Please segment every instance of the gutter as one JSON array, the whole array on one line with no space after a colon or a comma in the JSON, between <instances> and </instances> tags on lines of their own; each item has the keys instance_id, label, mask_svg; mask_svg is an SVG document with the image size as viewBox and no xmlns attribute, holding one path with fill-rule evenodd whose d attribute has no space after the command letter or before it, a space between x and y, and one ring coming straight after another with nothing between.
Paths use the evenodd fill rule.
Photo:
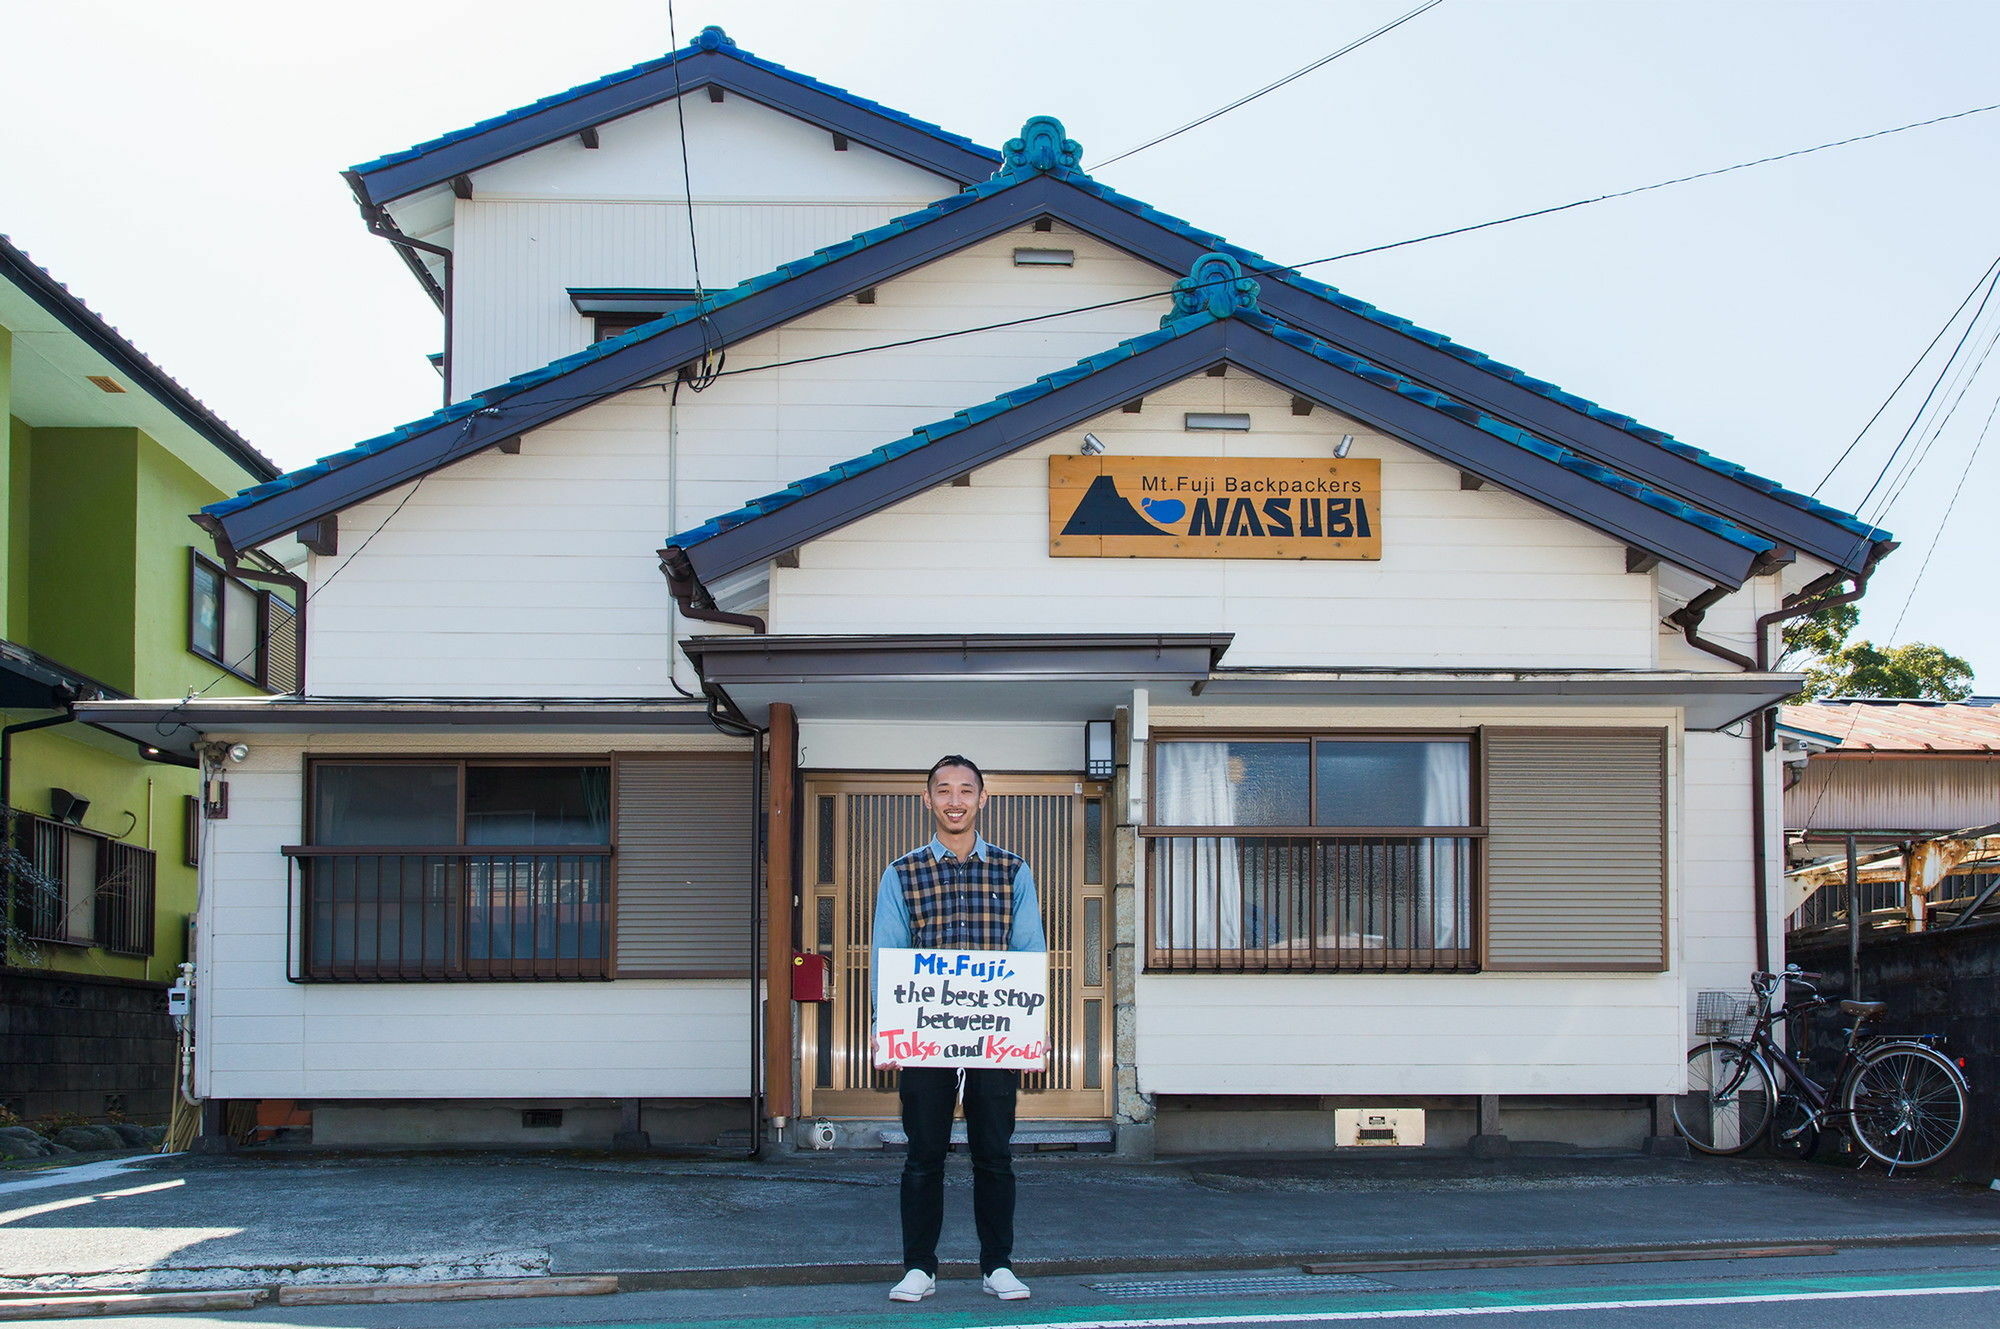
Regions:
<instances>
[{"instance_id":1,"label":"gutter","mask_svg":"<svg viewBox=\"0 0 2000 1329\"><path fill-rule=\"evenodd\" d=\"M670 592L683 615L691 619L743 627L757 635L765 635L768 631L766 620L758 616L733 613L719 609L695 573L684 551L677 547L670 546L659 551L661 569L668 582Z\"/></svg>"},{"instance_id":2,"label":"gutter","mask_svg":"<svg viewBox=\"0 0 2000 1329\"><path fill-rule=\"evenodd\" d=\"M12 775L11 742L16 734L63 725L75 721L74 707L76 696L72 694L66 697L58 696L63 709L56 715L0 727L0 813L11 812L11 779Z\"/></svg>"},{"instance_id":3,"label":"gutter","mask_svg":"<svg viewBox=\"0 0 2000 1329\"><path fill-rule=\"evenodd\" d=\"M453 338L452 290L454 279L454 258L450 249L411 237L403 232L383 205L371 201L360 176L351 170L342 173L355 197L364 222L370 234L390 241L444 316L444 341L442 363L444 386L444 405L449 406L452 400ZM444 278L442 285L430 275L416 251L437 255L442 259Z\"/></svg>"}]
</instances>

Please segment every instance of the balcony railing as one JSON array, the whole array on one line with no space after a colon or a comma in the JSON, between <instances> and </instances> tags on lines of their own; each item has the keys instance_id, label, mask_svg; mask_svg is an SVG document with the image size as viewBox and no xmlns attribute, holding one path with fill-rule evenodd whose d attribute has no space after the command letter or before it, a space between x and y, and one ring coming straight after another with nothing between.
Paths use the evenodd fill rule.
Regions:
<instances>
[{"instance_id":1,"label":"balcony railing","mask_svg":"<svg viewBox=\"0 0 2000 1329\"><path fill-rule=\"evenodd\" d=\"M69 945L94 946L122 954L151 955L154 948L156 857L154 851L127 844L112 836L26 812L10 810L15 846L22 859L7 885L17 928L30 940Z\"/></svg>"},{"instance_id":2,"label":"balcony railing","mask_svg":"<svg viewBox=\"0 0 2000 1329\"><path fill-rule=\"evenodd\" d=\"M1387 834L1194 835L1151 832L1148 970L1198 972L1469 972L1476 969L1476 837Z\"/></svg>"},{"instance_id":3,"label":"balcony railing","mask_svg":"<svg viewBox=\"0 0 2000 1329\"><path fill-rule=\"evenodd\" d=\"M611 972L610 847L289 847L300 881L298 897L302 923L300 977L307 982L546 980L604 980Z\"/></svg>"}]
</instances>

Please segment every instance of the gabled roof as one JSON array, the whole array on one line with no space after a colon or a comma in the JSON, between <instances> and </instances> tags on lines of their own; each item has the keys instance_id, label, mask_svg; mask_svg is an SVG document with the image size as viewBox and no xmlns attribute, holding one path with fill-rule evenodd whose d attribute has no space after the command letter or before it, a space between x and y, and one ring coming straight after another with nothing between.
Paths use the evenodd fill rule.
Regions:
<instances>
[{"instance_id":1,"label":"gabled roof","mask_svg":"<svg viewBox=\"0 0 2000 1329\"><path fill-rule=\"evenodd\" d=\"M1185 272L1204 251L1227 254L1264 279L1263 308L1294 327L1588 458L1841 568L1857 571L1888 532L1500 362L1140 202L1077 171L1078 149L1049 116L1036 116L1008 148L999 172L951 197L846 239L618 337L559 360L209 508L238 546L249 546L440 466L668 372L701 354L707 337L736 342L1039 216L1053 216L1171 272Z\"/></svg>"},{"instance_id":2,"label":"gabled roof","mask_svg":"<svg viewBox=\"0 0 2000 1329\"><path fill-rule=\"evenodd\" d=\"M936 126L743 51L719 27L709 26L684 48L350 169L347 175L358 200L366 206L387 203L610 121L710 85L720 86L963 184L986 177L1000 158L997 152Z\"/></svg>"},{"instance_id":3,"label":"gabled roof","mask_svg":"<svg viewBox=\"0 0 2000 1329\"><path fill-rule=\"evenodd\" d=\"M1888 533L1388 313L1106 187L1074 168L1079 152L1051 117L1035 117L1010 144L1000 172L958 194L836 244L613 339L608 340L206 510L244 548L594 403L602 397L651 380L700 355L708 337L734 343L1036 217L1050 215L1169 271L1184 272L1206 251L1227 254L1264 280L1262 304L1274 317L1344 351L1431 387L1598 463L1844 569L1858 570Z\"/></svg>"},{"instance_id":4,"label":"gabled roof","mask_svg":"<svg viewBox=\"0 0 2000 1329\"><path fill-rule=\"evenodd\" d=\"M1782 724L1833 738L1832 753L1896 753L1947 756L2000 756L2000 707L1919 701L1837 700L1781 707Z\"/></svg>"},{"instance_id":5,"label":"gabled roof","mask_svg":"<svg viewBox=\"0 0 2000 1329\"><path fill-rule=\"evenodd\" d=\"M269 480L281 474L278 467L49 273L34 262L7 237L0 234L0 280L9 281L133 383L249 474Z\"/></svg>"},{"instance_id":6,"label":"gabled roof","mask_svg":"<svg viewBox=\"0 0 2000 1329\"><path fill-rule=\"evenodd\" d=\"M1670 562L1733 587L1771 562L1774 542L1579 456L1574 452L1280 322L1258 309L1258 287L1229 255L1207 255L1175 289L1175 307L1159 328L805 479L668 539L663 558L708 585L1151 391L1220 363L1231 364L1401 439L1447 462Z\"/></svg>"}]
</instances>

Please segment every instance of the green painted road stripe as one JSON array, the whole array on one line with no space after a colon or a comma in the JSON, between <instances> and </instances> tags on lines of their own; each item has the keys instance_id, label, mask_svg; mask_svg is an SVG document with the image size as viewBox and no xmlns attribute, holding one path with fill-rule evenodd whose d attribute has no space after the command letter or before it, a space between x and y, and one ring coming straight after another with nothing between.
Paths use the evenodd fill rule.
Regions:
<instances>
[{"instance_id":1,"label":"green painted road stripe","mask_svg":"<svg viewBox=\"0 0 2000 1329\"><path fill-rule=\"evenodd\" d=\"M2000 1293L2000 1270L1957 1270L1948 1272L1728 1280L1569 1288L1388 1294L1363 1292L1335 1296L1246 1299L1203 1299L1197 1307L1184 1300L1138 1305L1049 1307L1019 1306L1020 1318L998 1319L995 1304L948 1311L912 1306L861 1314L760 1317L701 1321L707 1329L878 1329L887 1324L916 1329L1157 1329L1255 1323L1295 1324L1641 1308L1759 1304L1803 1300L1837 1300ZM619 1329L688 1329L686 1320L623 1324ZM960 1290L959 1285L945 1284L946 1296ZM976 1297L977 1289L967 1282L962 1290Z\"/></svg>"}]
</instances>

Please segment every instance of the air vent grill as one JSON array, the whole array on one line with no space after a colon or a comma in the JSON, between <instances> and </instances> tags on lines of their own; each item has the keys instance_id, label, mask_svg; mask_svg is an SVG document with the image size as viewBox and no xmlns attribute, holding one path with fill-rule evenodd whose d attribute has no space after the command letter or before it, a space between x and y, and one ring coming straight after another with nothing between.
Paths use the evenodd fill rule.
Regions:
<instances>
[{"instance_id":1,"label":"air vent grill","mask_svg":"<svg viewBox=\"0 0 2000 1329\"><path fill-rule=\"evenodd\" d=\"M102 391L111 394L124 394L127 390L115 380L109 377L100 375L88 375L87 380Z\"/></svg>"}]
</instances>

